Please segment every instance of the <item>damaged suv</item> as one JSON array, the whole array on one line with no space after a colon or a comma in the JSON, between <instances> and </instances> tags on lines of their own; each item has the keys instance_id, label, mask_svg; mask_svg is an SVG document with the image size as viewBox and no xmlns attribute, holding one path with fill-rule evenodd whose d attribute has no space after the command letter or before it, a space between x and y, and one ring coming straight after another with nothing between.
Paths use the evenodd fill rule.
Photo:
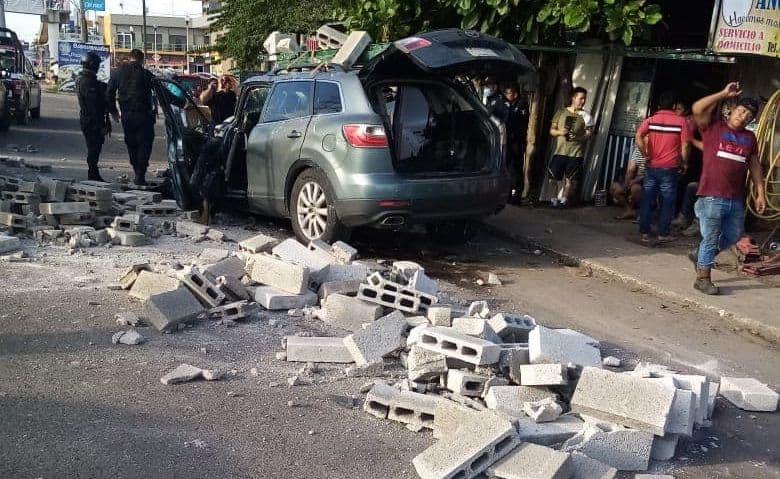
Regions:
<instances>
[{"instance_id":1,"label":"damaged suv","mask_svg":"<svg viewBox=\"0 0 780 479\"><path fill-rule=\"evenodd\" d=\"M521 52L504 41L476 32L451 29L425 33L395 42L359 69L345 70L331 64L309 71L268 74L247 79L242 85L234 117L216 129L221 137L220 160L212 163L225 187L220 200L223 205L244 204L252 212L290 218L297 237L306 242L315 239L330 241L345 237L351 228L362 226L397 228L411 224L424 224L435 234L453 237L463 233L471 221L495 213L505 206L510 184L504 161L505 137L503 126L489 115L467 79L472 75L519 75L533 68ZM198 204L198 192L189 181L200 155L215 133L202 111L181 87L163 79L156 83L166 117L169 162L175 194L181 207L190 210Z\"/></svg>"}]
</instances>

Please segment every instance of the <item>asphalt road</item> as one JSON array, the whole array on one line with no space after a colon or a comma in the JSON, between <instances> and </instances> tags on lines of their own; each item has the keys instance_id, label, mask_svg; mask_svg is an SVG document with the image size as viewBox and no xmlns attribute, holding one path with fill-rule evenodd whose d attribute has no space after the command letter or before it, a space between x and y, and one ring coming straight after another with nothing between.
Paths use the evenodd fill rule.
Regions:
<instances>
[{"instance_id":1,"label":"asphalt road","mask_svg":"<svg viewBox=\"0 0 780 479\"><path fill-rule=\"evenodd\" d=\"M122 292L107 289L123 268L138 261L187 263L206 247L235 248L235 244L193 243L185 239L165 237L144 248L96 248L71 256L62 248L24 244L35 262L0 264L0 442L0 478L120 477L125 478L275 477L296 478L414 478L411 459L434 441L430 433L413 433L395 423L379 421L356 408L359 387L369 379L344 379L338 367L327 367L312 376L312 385L287 388L285 379L296 374L301 365L275 360L283 336L302 332L336 336L345 334L316 321L268 314L262 319L228 328L205 323L175 334L161 335L148 328L140 328L149 341L138 347L118 347L110 343L116 311L142 309ZM618 355L630 369L638 360L663 363L687 372L702 372L716 380L722 375L752 376L780 389L780 354L776 346L728 329L715 318L577 270L515 244L483 234L467 246L447 247L432 243L418 233L391 234L358 230L351 241L366 259L412 259L423 263L445 290L463 302L486 298L495 309L532 314L543 325L574 328L601 340L603 355ZM682 478L780 478L780 414L742 412L720 399L711 428L698 431L694 439L680 443L675 461L654 464L652 469ZM72 97L46 95L41 121L0 136L0 144L36 145L41 151L24 157L52 163L58 175L84 178L83 153ZM292 234L287 223L259 217L232 215L222 217L220 227L239 240L259 231L285 238ZM181 362L233 371L225 381L165 386L158 379ZM114 137L104 159L108 177L127 171L121 141ZM504 285L490 288L475 284L490 272L498 273ZM162 141L157 139L154 162L164 164Z\"/></svg>"}]
</instances>

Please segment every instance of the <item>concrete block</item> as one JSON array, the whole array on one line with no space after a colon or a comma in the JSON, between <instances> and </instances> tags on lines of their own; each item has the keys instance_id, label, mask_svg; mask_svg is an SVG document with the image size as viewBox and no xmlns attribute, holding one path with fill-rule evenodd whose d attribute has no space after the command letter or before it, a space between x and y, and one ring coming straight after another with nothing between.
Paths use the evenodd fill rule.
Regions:
<instances>
[{"instance_id":1,"label":"concrete block","mask_svg":"<svg viewBox=\"0 0 780 479\"><path fill-rule=\"evenodd\" d=\"M678 434L692 437L695 419L696 405L696 398L692 391L681 389L676 389L675 396L667 423L666 434Z\"/></svg>"},{"instance_id":2,"label":"concrete block","mask_svg":"<svg viewBox=\"0 0 780 479\"><path fill-rule=\"evenodd\" d=\"M294 294L302 294L308 290L310 271L308 267L290 263L266 254L252 256L251 278L255 281Z\"/></svg>"},{"instance_id":3,"label":"concrete block","mask_svg":"<svg viewBox=\"0 0 780 479\"><path fill-rule=\"evenodd\" d=\"M203 236L207 233L209 228L207 226L197 223L190 221L182 220L176 222L176 232L180 235L192 237L196 238Z\"/></svg>"},{"instance_id":4,"label":"concrete block","mask_svg":"<svg viewBox=\"0 0 780 479\"><path fill-rule=\"evenodd\" d=\"M66 196L81 201L106 201L111 202L113 193L110 189L97 186L94 186L82 183L68 185Z\"/></svg>"},{"instance_id":5,"label":"concrete block","mask_svg":"<svg viewBox=\"0 0 780 479\"><path fill-rule=\"evenodd\" d=\"M417 270L412 276L408 284L409 287L418 291L434 296L438 294L438 286L436 281L430 278L423 271Z\"/></svg>"},{"instance_id":6,"label":"concrete block","mask_svg":"<svg viewBox=\"0 0 780 479\"><path fill-rule=\"evenodd\" d=\"M490 388L500 386L510 386L510 381L506 378L499 376L493 375L493 371L491 371L489 379L485 382L481 396L483 398L485 397ZM479 368L477 368L477 372L480 373Z\"/></svg>"},{"instance_id":7,"label":"concrete block","mask_svg":"<svg viewBox=\"0 0 780 479\"><path fill-rule=\"evenodd\" d=\"M357 365L361 366L381 362L383 357L404 347L405 343L403 335L407 327L406 320L402 313L396 311L368 324L365 328L358 330L344 338L344 343L352 355Z\"/></svg>"},{"instance_id":8,"label":"concrete block","mask_svg":"<svg viewBox=\"0 0 780 479\"><path fill-rule=\"evenodd\" d=\"M488 468L488 475L500 479L569 479L574 472L574 465L571 461L570 454L558 451L551 448L530 443L521 443L506 456Z\"/></svg>"},{"instance_id":9,"label":"concrete block","mask_svg":"<svg viewBox=\"0 0 780 479\"><path fill-rule=\"evenodd\" d=\"M467 316L472 317L476 317L486 319L490 316L490 309L488 303L485 301L475 301L471 303L468 309Z\"/></svg>"},{"instance_id":10,"label":"concrete block","mask_svg":"<svg viewBox=\"0 0 780 479\"><path fill-rule=\"evenodd\" d=\"M262 234L257 235L242 241L238 245L241 250L253 253L270 252L272 248L279 243L278 239Z\"/></svg>"},{"instance_id":11,"label":"concrete block","mask_svg":"<svg viewBox=\"0 0 780 479\"><path fill-rule=\"evenodd\" d=\"M523 412L529 417L538 423L552 422L559 418L563 411L561 406L558 402L551 398L547 398L540 401L523 403Z\"/></svg>"},{"instance_id":12,"label":"concrete block","mask_svg":"<svg viewBox=\"0 0 780 479\"><path fill-rule=\"evenodd\" d=\"M712 417L716 403L716 399L720 388L720 384L716 382L709 382L708 387L708 404L707 419L710 419Z\"/></svg>"},{"instance_id":13,"label":"concrete block","mask_svg":"<svg viewBox=\"0 0 780 479\"><path fill-rule=\"evenodd\" d=\"M311 291L307 291L302 294L293 294L271 286L262 286L254 288L254 299L266 309L274 311L282 310L297 309L316 305L318 301L317 295Z\"/></svg>"},{"instance_id":14,"label":"concrete block","mask_svg":"<svg viewBox=\"0 0 780 479\"><path fill-rule=\"evenodd\" d=\"M708 389L709 383L706 377L701 375L692 375L676 374L664 369L660 369L651 375L660 378L672 378L677 388L688 390L693 392L695 404L694 419L695 424L701 426L705 422L708 409L709 394Z\"/></svg>"},{"instance_id":15,"label":"concrete block","mask_svg":"<svg viewBox=\"0 0 780 479\"><path fill-rule=\"evenodd\" d=\"M212 264L207 265L202 268L204 273L211 278L216 278L220 276L226 276L238 280L247 274L244 261L236 256L229 256L226 258L218 261Z\"/></svg>"},{"instance_id":16,"label":"concrete block","mask_svg":"<svg viewBox=\"0 0 780 479\"><path fill-rule=\"evenodd\" d=\"M106 232L114 244L132 247L144 245L148 243L148 239L145 234L138 232L134 232L118 231L113 228L105 228Z\"/></svg>"},{"instance_id":17,"label":"concrete block","mask_svg":"<svg viewBox=\"0 0 780 479\"><path fill-rule=\"evenodd\" d=\"M494 343L460 333L450 328L442 327L429 327L422 331L420 343L423 347L443 354L449 358L458 359L474 365L496 364L500 356L500 347Z\"/></svg>"},{"instance_id":18,"label":"concrete block","mask_svg":"<svg viewBox=\"0 0 780 479\"><path fill-rule=\"evenodd\" d=\"M473 478L512 451L518 443L513 424L501 415L491 411L485 411L466 421L455 434L446 436L413 459L413 464L418 475L423 479Z\"/></svg>"},{"instance_id":19,"label":"concrete block","mask_svg":"<svg viewBox=\"0 0 780 479\"><path fill-rule=\"evenodd\" d=\"M486 319L471 317L461 317L452 319L452 329L468 335L476 337L498 344L502 343L503 341L495 332Z\"/></svg>"},{"instance_id":20,"label":"concrete block","mask_svg":"<svg viewBox=\"0 0 780 479\"><path fill-rule=\"evenodd\" d=\"M766 384L760 382L753 378L722 377L720 385L720 394L737 407L741 409L749 411L774 412L778 406L778 393L769 388Z\"/></svg>"},{"instance_id":21,"label":"concrete block","mask_svg":"<svg viewBox=\"0 0 780 479\"><path fill-rule=\"evenodd\" d=\"M440 439L445 436L452 435L466 422L481 412L453 401L443 399L438 402L434 415L434 423L433 434L435 438Z\"/></svg>"},{"instance_id":22,"label":"concrete block","mask_svg":"<svg viewBox=\"0 0 780 479\"><path fill-rule=\"evenodd\" d=\"M202 273L198 267L194 266L190 266L185 268L177 273L179 278L184 284L204 305L214 307L218 306L224 302L226 298L225 294L221 292L215 283L208 277Z\"/></svg>"},{"instance_id":23,"label":"concrete block","mask_svg":"<svg viewBox=\"0 0 780 479\"><path fill-rule=\"evenodd\" d=\"M396 278L396 282L407 284L411 280L413 275L418 271L424 271L423 267L417 263L412 261L393 261L391 272L392 276Z\"/></svg>"},{"instance_id":24,"label":"concrete block","mask_svg":"<svg viewBox=\"0 0 780 479\"><path fill-rule=\"evenodd\" d=\"M252 295L244 284L240 280L230 276L218 276L216 279L216 284L220 291L225 294L226 297L241 300L248 300L253 299Z\"/></svg>"},{"instance_id":25,"label":"concrete block","mask_svg":"<svg viewBox=\"0 0 780 479\"><path fill-rule=\"evenodd\" d=\"M673 459L675 455L676 449L680 436L676 434L668 434L664 437L654 436L652 449L651 452L651 459L657 461L667 461Z\"/></svg>"},{"instance_id":26,"label":"concrete block","mask_svg":"<svg viewBox=\"0 0 780 479\"><path fill-rule=\"evenodd\" d=\"M596 347L600 347L600 342L596 339L577 331L566 328L562 328L560 329L554 329L555 333L561 334L573 339L577 339L586 344Z\"/></svg>"},{"instance_id":27,"label":"concrete block","mask_svg":"<svg viewBox=\"0 0 780 479\"><path fill-rule=\"evenodd\" d=\"M291 238L281 242L272 249L272 254L285 261L307 267L313 275L319 272L328 265L336 262L334 258L326 252L318 249L312 250L297 241L296 239Z\"/></svg>"},{"instance_id":28,"label":"concrete block","mask_svg":"<svg viewBox=\"0 0 780 479\"><path fill-rule=\"evenodd\" d=\"M565 364L572 363L576 365L602 368L600 351L596 348L585 343L578 337L560 333L542 326L538 326L529 333L529 352L531 364L548 363L556 363Z\"/></svg>"},{"instance_id":29,"label":"concrete block","mask_svg":"<svg viewBox=\"0 0 780 479\"><path fill-rule=\"evenodd\" d=\"M412 345L407 360L408 379L412 381L429 381L435 379L448 372L446 358L443 354L431 351L416 345Z\"/></svg>"},{"instance_id":30,"label":"concrete block","mask_svg":"<svg viewBox=\"0 0 780 479\"><path fill-rule=\"evenodd\" d=\"M452 326L452 311L450 307L446 306L430 306L427 311L427 317L431 325L436 326L441 326L448 327Z\"/></svg>"},{"instance_id":31,"label":"concrete block","mask_svg":"<svg viewBox=\"0 0 780 479\"><path fill-rule=\"evenodd\" d=\"M164 376L160 380L163 384L168 385L176 384L191 381L198 378L201 378L203 374L203 369L187 364L182 364Z\"/></svg>"},{"instance_id":32,"label":"concrete block","mask_svg":"<svg viewBox=\"0 0 780 479\"><path fill-rule=\"evenodd\" d=\"M527 315L518 316L500 313L490 318L488 321L493 330L506 342L519 343L527 343L529 332L536 327L536 323L535 319Z\"/></svg>"},{"instance_id":33,"label":"concrete block","mask_svg":"<svg viewBox=\"0 0 780 479\"><path fill-rule=\"evenodd\" d=\"M616 479L618 470L578 452L574 452L569 455L574 466L574 472L571 479Z\"/></svg>"},{"instance_id":34,"label":"concrete block","mask_svg":"<svg viewBox=\"0 0 780 479\"><path fill-rule=\"evenodd\" d=\"M244 320L253 315L260 313L260 305L254 302L243 300L234 302L213 308L208 311L208 317L212 319L218 318L224 321L239 321Z\"/></svg>"},{"instance_id":35,"label":"concrete block","mask_svg":"<svg viewBox=\"0 0 780 479\"><path fill-rule=\"evenodd\" d=\"M66 198L67 188L68 184L67 183L49 178L40 177L39 181L47 190L46 200L50 202L64 202Z\"/></svg>"},{"instance_id":36,"label":"concrete block","mask_svg":"<svg viewBox=\"0 0 780 479\"><path fill-rule=\"evenodd\" d=\"M529 355L529 351L527 343L505 343L501 345L501 351L499 363L499 367L509 378L513 382L517 384L521 384L521 367L530 363Z\"/></svg>"},{"instance_id":37,"label":"concrete block","mask_svg":"<svg viewBox=\"0 0 780 479\"><path fill-rule=\"evenodd\" d=\"M140 270L129 291L129 296L142 300L147 300L153 295L173 291L184 287L180 280L146 270Z\"/></svg>"},{"instance_id":38,"label":"concrete block","mask_svg":"<svg viewBox=\"0 0 780 479\"><path fill-rule=\"evenodd\" d=\"M131 288L140 274L141 271L147 271L151 272L151 266L147 263L143 263L139 264L136 264L126 269L120 277L118 281L123 289L127 290ZM148 295L146 297L138 299L146 299Z\"/></svg>"},{"instance_id":39,"label":"concrete block","mask_svg":"<svg viewBox=\"0 0 780 479\"><path fill-rule=\"evenodd\" d=\"M411 347L412 345L419 344L421 340L423 332L430 326L427 324L422 324L417 326L416 326L409 331L406 342L407 342L407 347Z\"/></svg>"},{"instance_id":40,"label":"concrete block","mask_svg":"<svg viewBox=\"0 0 780 479\"><path fill-rule=\"evenodd\" d=\"M338 262L344 264L348 264L354 260L357 257L358 251L347 243L340 241L335 241L331 246L331 255L335 257Z\"/></svg>"},{"instance_id":41,"label":"concrete block","mask_svg":"<svg viewBox=\"0 0 780 479\"><path fill-rule=\"evenodd\" d=\"M144 222L142 215L136 214L128 214L115 217L109 226L118 231L135 232L142 231Z\"/></svg>"},{"instance_id":42,"label":"concrete block","mask_svg":"<svg viewBox=\"0 0 780 479\"><path fill-rule=\"evenodd\" d=\"M12 212L12 208L13 202L9 200L0 199L0 212L10 213Z\"/></svg>"},{"instance_id":43,"label":"concrete block","mask_svg":"<svg viewBox=\"0 0 780 479\"><path fill-rule=\"evenodd\" d=\"M203 309L202 305L198 301L186 288L180 288L175 290L152 295L148 299L145 303L145 316L154 327L159 331L167 331L175 329L179 323L188 321L194 319Z\"/></svg>"},{"instance_id":44,"label":"concrete block","mask_svg":"<svg viewBox=\"0 0 780 479\"><path fill-rule=\"evenodd\" d=\"M59 220L55 220L55 225L58 224L65 226L66 225L92 225L95 221L95 216L91 212L89 213L68 214L55 216L49 215L46 217L48 222L50 217Z\"/></svg>"},{"instance_id":45,"label":"concrete block","mask_svg":"<svg viewBox=\"0 0 780 479\"><path fill-rule=\"evenodd\" d=\"M144 204L157 203L162 203L163 201L161 193L155 191L143 190L145 189L137 189L127 190L126 193L135 195L138 199L143 201ZM167 204L171 203L164 203Z\"/></svg>"},{"instance_id":46,"label":"concrete block","mask_svg":"<svg viewBox=\"0 0 780 479\"><path fill-rule=\"evenodd\" d=\"M476 374L471 372L458 369L452 369L447 371L446 384L446 389L463 396L472 397L481 397L485 388L485 383L489 380L488 376Z\"/></svg>"},{"instance_id":47,"label":"concrete block","mask_svg":"<svg viewBox=\"0 0 780 479\"><path fill-rule=\"evenodd\" d=\"M106 229L101 229L93 232L88 232L87 235L95 244L102 245L106 244L111 240Z\"/></svg>"},{"instance_id":48,"label":"concrete block","mask_svg":"<svg viewBox=\"0 0 780 479\"><path fill-rule=\"evenodd\" d=\"M527 386L559 386L566 385L568 381L567 366L560 364L534 364L530 365L520 365L520 384Z\"/></svg>"},{"instance_id":49,"label":"concrete block","mask_svg":"<svg viewBox=\"0 0 780 479\"><path fill-rule=\"evenodd\" d=\"M408 391L401 391L382 383L377 383L369 392L364 403L364 410L370 414L383 419L393 420L407 424L411 424L433 429L436 408L439 400L436 396L431 396Z\"/></svg>"},{"instance_id":50,"label":"concrete block","mask_svg":"<svg viewBox=\"0 0 780 479\"><path fill-rule=\"evenodd\" d=\"M358 298L384 306L407 312L414 314L426 314L428 308L433 305L439 300L435 297L394 282L385 280L379 273L374 273L367 278L367 282L360 285L358 293Z\"/></svg>"},{"instance_id":51,"label":"concrete block","mask_svg":"<svg viewBox=\"0 0 780 479\"><path fill-rule=\"evenodd\" d=\"M330 264L326 266L317 273L312 275L313 289L318 289L321 284L332 282L351 281L356 281L360 282L365 281L370 272L368 267L358 263L348 265L340 264Z\"/></svg>"},{"instance_id":52,"label":"concrete block","mask_svg":"<svg viewBox=\"0 0 780 479\"><path fill-rule=\"evenodd\" d=\"M179 215L180 211L176 205L171 205L159 203L154 204L140 205L136 206L136 212L143 215L159 217L174 217Z\"/></svg>"},{"instance_id":53,"label":"concrete block","mask_svg":"<svg viewBox=\"0 0 780 479\"><path fill-rule=\"evenodd\" d=\"M356 331L362 328L362 324L372 322L382 316L383 310L381 306L352 297L339 294L333 294L328 296L322 304L322 314L321 319L328 324L352 331Z\"/></svg>"},{"instance_id":54,"label":"concrete block","mask_svg":"<svg viewBox=\"0 0 780 479\"><path fill-rule=\"evenodd\" d=\"M567 452L577 451L619 470L634 471L644 471L648 469L654 434L636 430L624 428L618 425L598 424L591 424L587 423L580 433L565 442L561 450Z\"/></svg>"},{"instance_id":55,"label":"concrete block","mask_svg":"<svg viewBox=\"0 0 780 479\"><path fill-rule=\"evenodd\" d=\"M59 203L40 203L39 208L40 214L49 215L71 214L78 213L90 213L90 208L87 203L79 202L61 202Z\"/></svg>"},{"instance_id":56,"label":"concrete block","mask_svg":"<svg viewBox=\"0 0 780 479\"><path fill-rule=\"evenodd\" d=\"M351 296L355 296L357 293L362 280L353 280L349 281L335 281L322 283L318 290L318 297L323 300L332 294L339 294Z\"/></svg>"},{"instance_id":57,"label":"concrete block","mask_svg":"<svg viewBox=\"0 0 780 479\"><path fill-rule=\"evenodd\" d=\"M571 401L571 411L593 416L601 420L612 422L660 436L664 435L675 395L675 390L661 384L624 374L612 372L591 367L585 367L582 373Z\"/></svg>"},{"instance_id":58,"label":"concrete block","mask_svg":"<svg viewBox=\"0 0 780 479\"><path fill-rule=\"evenodd\" d=\"M0 212L0 225L4 225L12 228L13 229L26 229L28 225L27 217L21 215L10 213Z\"/></svg>"},{"instance_id":59,"label":"concrete block","mask_svg":"<svg viewBox=\"0 0 780 479\"><path fill-rule=\"evenodd\" d=\"M585 424L582 420L572 415L564 415L554 422L538 423L531 419L522 417L517 420L516 424L520 440L526 442L549 446L559 444L578 434L583 428Z\"/></svg>"},{"instance_id":60,"label":"concrete block","mask_svg":"<svg viewBox=\"0 0 780 479\"><path fill-rule=\"evenodd\" d=\"M10 252L15 251L21 248L21 244L20 240L16 237L4 235L0 234L0 253L6 253Z\"/></svg>"},{"instance_id":61,"label":"concrete block","mask_svg":"<svg viewBox=\"0 0 780 479\"><path fill-rule=\"evenodd\" d=\"M285 336L287 358L285 360L292 362L338 363L352 363L353 359L349 351L344 344L342 338L338 337L311 337Z\"/></svg>"},{"instance_id":62,"label":"concrete block","mask_svg":"<svg viewBox=\"0 0 780 479\"><path fill-rule=\"evenodd\" d=\"M524 417L523 407L526 402L535 402L550 398L555 400L557 395L553 392L541 387L518 386L493 386L486 393L484 399L486 406L490 409L497 410L513 416L520 417Z\"/></svg>"}]
</instances>

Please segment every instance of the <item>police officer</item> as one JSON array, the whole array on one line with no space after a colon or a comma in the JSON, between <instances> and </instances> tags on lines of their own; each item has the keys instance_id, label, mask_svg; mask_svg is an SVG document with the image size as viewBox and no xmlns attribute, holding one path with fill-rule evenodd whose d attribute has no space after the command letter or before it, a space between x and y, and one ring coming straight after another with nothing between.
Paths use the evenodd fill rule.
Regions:
<instances>
[{"instance_id":1,"label":"police officer","mask_svg":"<svg viewBox=\"0 0 780 479\"><path fill-rule=\"evenodd\" d=\"M520 96L517 84L511 83L503 88L503 98L496 99L492 114L504 123L507 136L507 165L510 175L512 191L510 201L519 203L524 185L524 161L529 115L528 103Z\"/></svg>"},{"instance_id":2,"label":"police officer","mask_svg":"<svg viewBox=\"0 0 780 479\"><path fill-rule=\"evenodd\" d=\"M94 51L89 51L81 59L82 70L79 74L75 84L80 108L80 126L86 141L87 151L88 180L103 181L99 173L98 162L104 141L104 137L110 128L110 124L107 120L106 95L106 83L97 79L97 72L101 63L101 59Z\"/></svg>"},{"instance_id":3,"label":"police officer","mask_svg":"<svg viewBox=\"0 0 780 479\"><path fill-rule=\"evenodd\" d=\"M129 159L135 175L134 184L139 185L146 185L145 178L154 139L154 125L156 117L152 94L152 86L153 74L144 68L144 53L137 49L130 51L129 61L121 65L113 71L107 87L107 98L109 111L115 122L119 122L120 118L117 106L117 96Z\"/></svg>"}]
</instances>

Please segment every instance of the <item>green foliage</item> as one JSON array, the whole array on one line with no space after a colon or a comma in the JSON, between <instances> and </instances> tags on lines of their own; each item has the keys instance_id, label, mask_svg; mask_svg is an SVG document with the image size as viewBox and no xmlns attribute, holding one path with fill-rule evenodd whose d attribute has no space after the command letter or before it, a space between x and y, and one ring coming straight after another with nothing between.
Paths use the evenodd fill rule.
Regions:
<instances>
[{"instance_id":1,"label":"green foliage","mask_svg":"<svg viewBox=\"0 0 780 479\"><path fill-rule=\"evenodd\" d=\"M439 28L456 26L461 19L440 0L341 0L336 10L336 15L348 28L367 31L375 41L385 42L408 36L416 32Z\"/></svg>"}]
</instances>

